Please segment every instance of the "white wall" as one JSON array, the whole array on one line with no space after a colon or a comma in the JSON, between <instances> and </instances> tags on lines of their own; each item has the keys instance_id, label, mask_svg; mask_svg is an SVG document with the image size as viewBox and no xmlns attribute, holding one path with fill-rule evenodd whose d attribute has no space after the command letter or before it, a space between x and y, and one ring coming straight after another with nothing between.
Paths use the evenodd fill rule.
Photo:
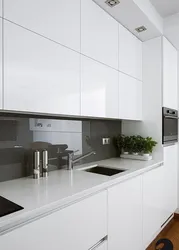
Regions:
<instances>
[{"instance_id":1,"label":"white wall","mask_svg":"<svg viewBox=\"0 0 179 250\"><path fill-rule=\"evenodd\" d=\"M150 136L159 143L158 144L154 152L158 153L163 154L162 139L162 81L162 37L156 38L143 43L143 102L142 100L143 106L143 122L127 121L122 121L122 133L128 135L140 135L145 137Z\"/></svg>"}]
</instances>

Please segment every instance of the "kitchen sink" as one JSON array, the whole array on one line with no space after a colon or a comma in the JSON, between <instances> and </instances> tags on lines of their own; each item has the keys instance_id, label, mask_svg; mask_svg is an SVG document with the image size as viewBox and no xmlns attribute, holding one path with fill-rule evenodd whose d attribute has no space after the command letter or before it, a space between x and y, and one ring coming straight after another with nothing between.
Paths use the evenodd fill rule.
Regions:
<instances>
[{"instance_id":1,"label":"kitchen sink","mask_svg":"<svg viewBox=\"0 0 179 250\"><path fill-rule=\"evenodd\" d=\"M94 166L96 167L86 168L88 169L84 169L82 170L88 172L92 173L104 175L108 176L112 176L123 172L127 170L119 169L115 169L102 166Z\"/></svg>"}]
</instances>

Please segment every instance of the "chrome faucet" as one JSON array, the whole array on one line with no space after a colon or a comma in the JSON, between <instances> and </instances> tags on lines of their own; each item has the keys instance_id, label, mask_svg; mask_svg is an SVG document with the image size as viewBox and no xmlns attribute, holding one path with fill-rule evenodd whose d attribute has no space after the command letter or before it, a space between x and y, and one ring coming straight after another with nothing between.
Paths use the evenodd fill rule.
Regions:
<instances>
[{"instance_id":1,"label":"chrome faucet","mask_svg":"<svg viewBox=\"0 0 179 250\"><path fill-rule=\"evenodd\" d=\"M73 169L73 165L77 162L85 158L94 154L95 156L96 152L94 151L92 151L85 154L75 159L73 159L74 155L75 152L78 152L76 151L74 152L69 154L69 157L68 170L72 170Z\"/></svg>"}]
</instances>

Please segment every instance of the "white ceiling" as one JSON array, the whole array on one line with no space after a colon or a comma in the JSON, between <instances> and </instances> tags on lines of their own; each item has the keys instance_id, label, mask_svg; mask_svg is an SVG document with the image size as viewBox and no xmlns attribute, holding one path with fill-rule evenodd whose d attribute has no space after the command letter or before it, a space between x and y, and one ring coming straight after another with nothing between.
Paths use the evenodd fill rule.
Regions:
<instances>
[{"instance_id":1,"label":"white ceiling","mask_svg":"<svg viewBox=\"0 0 179 250\"><path fill-rule=\"evenodd\" d=\"M164 17L164 18L177 13L179 12L179 0L150 0L153 5L161 16Z\"/></svg>"}]
</instances>

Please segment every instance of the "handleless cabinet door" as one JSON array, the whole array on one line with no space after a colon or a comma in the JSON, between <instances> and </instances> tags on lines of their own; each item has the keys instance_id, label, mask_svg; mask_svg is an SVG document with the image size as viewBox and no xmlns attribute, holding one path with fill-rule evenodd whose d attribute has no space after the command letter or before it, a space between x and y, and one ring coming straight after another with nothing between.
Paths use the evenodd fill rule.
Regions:
<instances>
[{"instance_id":1,"label":"handleless cabinet door","mask_svg":"<svg viewBox=\"0 0 179 250\"><path fill-rule=\"evenodd\" d=\"M139 80L142 80L142 42L134 36L134 35L121 25L119 25L119 70L129 75L134 77Z\"/></svg>"},{"instance_id":2,"label":"handleless cabinet door","mask_svg":"<svg viewBox=\"0 0 179 250\"><path fill-rule=\"evenodd\" d=\"M107 195L106 191L104 191L95 195L78 202L59 211L52 213L47 216L25 225L23 227L15 229L15 230L4 235L0 236L0 249L5 250L37 250L41 249L46 250L88 250L103 238L107 235ZM106 250L108 249L101 245L100 247L94 250Z\"/></svg>"},{"instance_id":3,"label":"handleless cabinet door","mask_svg":"<svg viewBox=\"0 0 179 250\"><path fill-rule=\"evenodd\" d=\"M58 114L79 115L80 113L80 58L79 54L51 41L7 21L5 21L4 24L4 87L4 108L7 110L12 110Z\"/></svg>"},{"instance_id":4,"label":"handleless cabinet door","mask_svg":"<svg viewBox=\"0 0 179 250\"><path fill-rule=\"evenodd\" d=\"M84 116L102 117L113 118L118 118L118 71L114 70L109 67L95 61L86 57L82 56L81 69L81 108L81 114Z\"/></svg>"},{"instance_id":5,"label":"handleless cabinet door","mask_svg":"<svg viewBox=\"0 0 179 250\"><path fill-rule=\"evenodd\" d=\"M174 109L178 109L178 105L177 92L178 94L177 87L177 69L178 71L177 64L177 51L169 41L165 38L163 38L163 106L166 107Z\"/></svg>"},{"instance_id":6,"label":"handleless cabinet door","mask_svg":"<svg viewBox=\"0 0 179 250\"><path fill-rule=\"evenodd\" d=\"M137 250L143 250L142 243L142 175L137 177L133 178L119 184L113 187L108 190L108 250L130 250L128 249Z\"/></svg>"},{"instance_id":7,"label":"handleless cabinet door","mask_svg":"<svg viewBox=\"0 0 179 250\"><path fill-rule=\"evenodd\" d=\"M0 0L0 17L2 17L2 11L3 13L2 6L3 8L2 3L4 1Z\"/></svg>"},{"instance_id":8,"label":"handleless cabinet door","mask_svg":"<svg viewBox=\"0 0 179 250\"><path fill-rule=\"evenodd\" d=\"M159 232L163 223L164 223L163 216L163 200L165 197L164 183L166 185L163 178L164 166L151 170L143 175L143 239L144 247L146 248L153 240Z\"/></svg>"},{"instance_id":9,"label":"handleless cabinet door","mask_svg":"<svg viewBox=\"0 0 179 250\"><path fill-rule=\"evenodd\" d=\"M14 1L10 0L4 0L4 14L5 18L18 24L53 40L69 47L77 51L80 51L80 0L67 1L63 0L18 0Z\"/></svg>"},{"instance_id":10,"label":"handleless cabinet door","mask_svg":"<svg viewBox=\"0 0 179 250\"><path fill-rule=\"evenodd\" d=\"M164 147L164 177L165 183L164 190L165 190L164 194L165 200L164 198L164 203L163 207L165 208L165 220L166 220L174 213L177 208L177 189L178 191L177 182L177 177L178 159L178 146L177 144L166 147Z\"/></svg>"},{"instance_id":11,"label":"handleless cabinet door","mask_svg":"<svg viewBox=\"0 0 179 250\"><path fill-rule=\"evenodd\" d=\"M82 0L81 3L81 52L86 55L118 70L118 22L115 20L95 3L91 0Z\"/></svg>"},{"instance_id":12,"label":"handleless cabinet door","mask_svg":"<svg viewBox=\"0 0 179 250\"><path fill-rule=\"evenodd\" d=\"M137 80L134 78L129 76L122 73L119 73L119 118L123 119L134 120L142 120L142 82Z\"/></svg>"}]
</instances>

